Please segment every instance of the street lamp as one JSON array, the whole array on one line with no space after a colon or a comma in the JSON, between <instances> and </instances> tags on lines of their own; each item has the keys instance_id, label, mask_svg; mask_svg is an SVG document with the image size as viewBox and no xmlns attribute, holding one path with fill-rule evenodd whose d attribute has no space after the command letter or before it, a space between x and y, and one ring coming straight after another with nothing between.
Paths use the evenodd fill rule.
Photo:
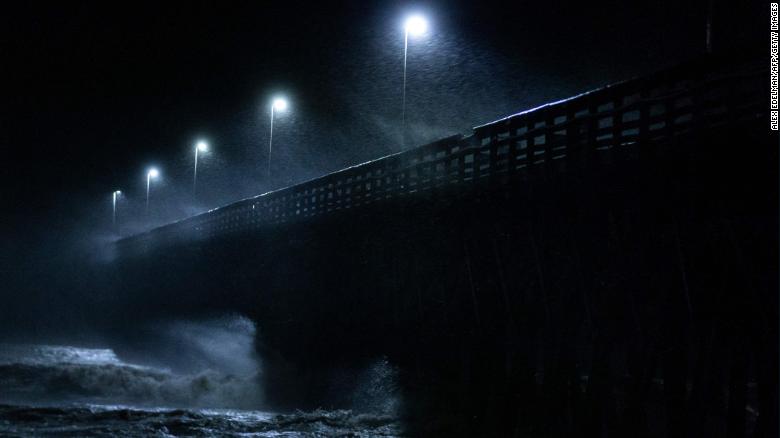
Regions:
<instances>
[{"instance_id":1,"label":"street lamp","mask_svg":"<svg viewBox=\"0 0 780 438\"><path fill-rule=\"evenodd\" d=\"M121 196L121 191L119 190L115 190L112 194L112 225L115 229L116 227L116 217L117 217L116 213L117 199L120 194Z\"/></svg>"},{"instance_id":2,"label":"street lamp","mask_svg":"<svg viewBox=\"0 0 780 438\"><path fill-rule=\"evenodd\" d=\"M145 212L148 217L149 206L150 188L151 179L159 177L159 171L153 167L148 170L147 174L146 197Z\"/></svg>"},{"instance_id":3,"label":"street lamp","mask_svg":"<svg viewBox=\"0 0 780 438\"><path fill-rule=\"evenodd\" d=\"M402 141L404 148L406 145L405 114L406 98L406 82L407 64L408 42L409 36L420 36L427 32L428 25L427 20L423 17L419 15L413 15L408 17L404 26L404 46L403 69L403 77L402 128Z\"/></svg>"},{"instance_id":4,"label":"street lamp","mask_svg":"<svg viewBox=\"0 0 780 438\"><path fill-rule=\"evenodd\" d=\"M273 128L275 111L286 111L288 104L287 100L281 97L276 97L278 98L274 98L271 104L271 116L269 146L267 174L270 181L271 173L271 159L273 139Z\"/></svg>"},{"instance_id":5,"label":"street lamp","mask_svg":"<svg viewBox=\"0 0 780 438\"><path fill-rule=\"evenodd\" d=\"M195 159L194 162L193 190L193 196L196 196L197 174L199 153L204 153L208 151L208 144L204 141L198 141L194 148Z\"/></svg>"}]
</instances>

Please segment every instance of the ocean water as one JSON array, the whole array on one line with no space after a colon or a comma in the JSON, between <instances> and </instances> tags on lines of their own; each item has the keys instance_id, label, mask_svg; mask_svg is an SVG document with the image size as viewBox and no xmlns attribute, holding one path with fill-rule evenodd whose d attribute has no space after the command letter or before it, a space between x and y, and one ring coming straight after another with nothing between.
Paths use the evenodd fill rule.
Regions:
<instances>
[{"instance_id":1,"label":"ocean water","mask_svg":"<svg viewBox=\"0 0 780 438\"><path fill-rule=\"evenodd\" d=\"M33 406L0 405L0 436L8 437L47 436L66 436L70 437L93 436L113 437L118 436L178 437L183 436L246 437L400 437L400 428L396 420L387 416L364 414L354 414L349 411L319 411L281 415L264 412L214 409L140 409L135 407L103 405L83 405Z\"/></svg>"},{"instance_id":2,"label":"ocean water","mask_svg":"<svg viewBox=\"0 0 780 438\"><path fill-rule=\"evenodd\" d=\"M255 368L247 366L234 366L225 370L218 367L196 367L187 372L154 365L129 363L120 359L113 350L47 345L6 345L0 345L0 436L150 436L285 437L340 436L344 437L401 436L401 428L395 416L384 413L360 413L344 410L283 413L267 412L254 408L263 404Z\"/></svg>"}]
</instances>

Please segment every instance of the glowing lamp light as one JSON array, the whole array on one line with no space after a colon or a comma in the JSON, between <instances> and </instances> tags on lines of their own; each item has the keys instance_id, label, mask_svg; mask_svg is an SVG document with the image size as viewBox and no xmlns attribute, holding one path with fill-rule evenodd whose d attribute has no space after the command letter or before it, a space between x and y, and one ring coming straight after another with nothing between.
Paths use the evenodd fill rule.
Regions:
<instances>
[{"instance_id":1,"label":"glowing lamp light","mask_svg":"<svg viewBox=\"0 0 780 438\"><path fill-rule=\"evenodd\" d=\"M418 36L423 34L427 31L428 27L428 22L422 16L418 15L413 15L406 20L405 25L405 31L410 35L414 36Z\"/></svg>"},{"instance_id":2,"label":"glowing lamp light","mask_svg":"<svg viewBox=\"0 0 780 438\"><path fill-rule=\"evenodd\" d=\"M159 175L159 171L155 168L150 168L148 172L148 177L151 178L157 178Z\"/></svg>"},{"instance_id":3,"label":"glowing lamp light","mask_svg":"<svg viewBox=\"0 0 780 438\"><path fill-rule=\"evenodd\" d=\"M272 103L272 106L274 110L279 111L283 111L287 109L288 103L285 99L281 98L275 98Z\"/></svg>"},{"instance_id":4,"label":"glowing lamp light","mask_svg":"<svg viewBox=\"0 0 780 438\"><path fill-rule=\"evenodd\" d=\"M198 151L201 152L207 152L208 150L208 144L204 141L199 141L196 146Z\"/></svg>"}]
</instances>

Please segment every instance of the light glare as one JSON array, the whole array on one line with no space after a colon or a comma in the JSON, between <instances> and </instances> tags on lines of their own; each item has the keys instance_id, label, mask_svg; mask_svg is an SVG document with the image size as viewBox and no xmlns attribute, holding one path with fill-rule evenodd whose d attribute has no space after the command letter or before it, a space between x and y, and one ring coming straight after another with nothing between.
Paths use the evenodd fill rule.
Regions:
<instances>
[{"instance_id":1,"label":"light glare","mask_svg":"<svg viewBox=\"0 0 780 438\"><path fill-rule=\"evenodd\" d=\"M159 171L155 168L150 168L148 172L148 176L151 178L157 178L159 175Z\"/></svg>"},{"instance_id":2,"label":"light glare","mask_svg":"<svg viewBox=\"0 0 780 438\"><path fill-rule=\"evenodd\" d=\"M204 141L199 141L196 146L199 152L207 152L208 150L208 144Z\"/></svg>"},{"instance_id":3,"label":"light glare","mask_svg":"<svg viewBox=\"0 0 780 438\"><path fill-rule=\"evenodd\" d=\"M278 111L282 111L286 110L288 104L286 100L282 98L275 98L273 101L272 105L274 109Z\"/></svg>"},{"instance_id":4,"label":"light glare","mask_svg":"<svg viewBox=\"0 0 780 438\"><path fill-rule=\"evenodd\" d=\"M422 16L418 15L413 15L407 19L405 25L405 29L407 33L413 36L418 36L423 34L427 31L428 25L427 21Z\"/></svg>"}]
</instances>

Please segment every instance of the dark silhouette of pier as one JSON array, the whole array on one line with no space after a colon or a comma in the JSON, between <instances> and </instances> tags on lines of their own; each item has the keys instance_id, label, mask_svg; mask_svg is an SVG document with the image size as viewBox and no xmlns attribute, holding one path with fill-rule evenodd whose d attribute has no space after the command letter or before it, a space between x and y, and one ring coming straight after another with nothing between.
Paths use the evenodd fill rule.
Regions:
<instances>
[{"instance_id":1,"label":"dark silhouette of pier","mask_svg":"<svg viewBox=\"0 0 780 438\"><path fill-rule=\"evenodd\" d=\"M661 72L615 84L476 127L469 136L454 136L216 209L117 242L113 273L124 285L115 298L122 304L112 318L128 319L138 312L153 314L239 311L256 320L267 400L277 408L355 407L348 383L334 384L333 376L384 358L398 369L402 408L411 434L454 436L777 436L777 146L769 137L767 62L721 56L704 57Z\"/></svg>"}]
</instances>

